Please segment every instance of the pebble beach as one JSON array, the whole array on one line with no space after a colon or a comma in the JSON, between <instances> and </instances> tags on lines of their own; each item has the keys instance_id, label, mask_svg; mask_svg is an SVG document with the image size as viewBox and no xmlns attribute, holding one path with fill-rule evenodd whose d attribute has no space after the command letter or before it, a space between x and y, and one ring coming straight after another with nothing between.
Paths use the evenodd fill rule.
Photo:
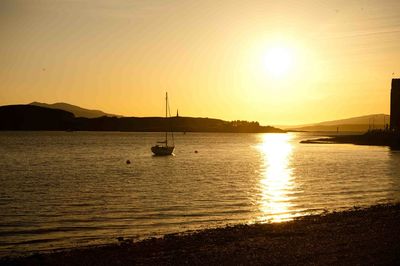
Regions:
<instances>
[{"instance_id":1,"label":"pebble beach","mask_svg":"<svg viewBox=\"0 0 400 266\"><path fill-rule=\"evenodd\" d=\"M117 238L115 244L88 247L34 254L22 257L5 257L0 260L0 265L239 265L330 265L334 264L347 265L395 265L400 263L400 203L387 205L379 205L366 208L354 208L350 210L303 217L289 222L266 224L238 225L178 234L172 234L159 238L152 238L137 242L121 237Z\"/></svg>"}]
</instances>

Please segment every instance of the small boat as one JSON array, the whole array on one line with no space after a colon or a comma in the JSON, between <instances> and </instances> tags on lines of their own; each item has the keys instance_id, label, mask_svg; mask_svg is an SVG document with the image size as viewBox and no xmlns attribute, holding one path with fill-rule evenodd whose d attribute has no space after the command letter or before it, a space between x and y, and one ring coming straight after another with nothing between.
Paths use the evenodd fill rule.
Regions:
<instances>
[{"instance_id":1,"label":"small boat","mask_svg":"<svg viewBox=\"0 0 400 266\"><path fill-rule=\"evenodd\" d=\"M156 145L151 147L151 151L157 156L165 156L172 155L175 147L174 144L174 139L173 132L171 132L171 135L172 145L169 145L168 138L168 130L166 127L165 136L165 140L163 141L158 141ZM168 100L168 95L166 92L166 110L165 108L166 119L168 119L168 113L169 109Z\"/></svg>"}]
</instances>

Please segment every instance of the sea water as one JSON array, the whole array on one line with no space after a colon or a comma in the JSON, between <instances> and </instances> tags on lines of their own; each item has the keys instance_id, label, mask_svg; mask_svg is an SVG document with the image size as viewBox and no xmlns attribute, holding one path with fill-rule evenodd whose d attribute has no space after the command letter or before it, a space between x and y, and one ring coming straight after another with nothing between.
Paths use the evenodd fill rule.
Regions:
<instances>
[{"instance_id":1,"label":"sea water","mask_svg":"<svg viewBox=\"0 0 400 266\"><path fill-rule=\"evenodd\" d=\"M175 133L175 156L159 157L152 156L150 148L157 140L163 139L163 133L83 132L0 132L0 256L24 254L37 251L116 242L116 237L122 236L136 240L171 233L243 223L280 222L304 215L398 201L400 197L400 153L386 147L360 146L345 144L299 144L301 140L314 137L306 133L270 134L200 133Z\"/></svg>"}]
</instances>

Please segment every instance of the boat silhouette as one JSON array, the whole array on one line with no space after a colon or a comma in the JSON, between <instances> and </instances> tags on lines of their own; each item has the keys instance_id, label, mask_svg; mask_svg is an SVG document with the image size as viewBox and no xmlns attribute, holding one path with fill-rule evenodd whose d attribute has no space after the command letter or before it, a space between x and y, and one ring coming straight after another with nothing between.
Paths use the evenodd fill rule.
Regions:
<instances>
[{"instance_id":1,"label":"boat silhouette","mask_svg":"<svg viewBox=\"0 0 400 266\"><path fill-rule=\"evenodd\" d=\"M155 156L165 156L172 155L175 148L174 143L174 138L172 130L171 133L171 139L172 145L169 145L168 138L168 126L166 127L165 136L165 140L161 141L158 141L156 145L151 147L151 150ZM165 117L167 120L167 124L168 122L169 105L168 102L168 94L166 91L166 95L165 100L166 100L165 113Z\"/></svg>"}]
</instances>

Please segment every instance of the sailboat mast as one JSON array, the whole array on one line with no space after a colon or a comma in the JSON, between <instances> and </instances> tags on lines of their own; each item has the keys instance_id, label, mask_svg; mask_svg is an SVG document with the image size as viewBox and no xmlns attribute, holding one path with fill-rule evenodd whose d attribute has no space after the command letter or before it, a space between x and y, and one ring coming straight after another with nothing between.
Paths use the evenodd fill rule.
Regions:
<instances>
[{"instance_id":1,"label":"sailboat mast","mask_svg":"<svg viewBox=\"0 0 400 266\"><path fill-rule=\"evenodd\" d=\"M167 126L168 121L167 120L167 111L168 99L168 95L166 91L166 96L165 100L166 98L165 112L166 122L166 126ZM168 135L167 131L167 128L166 128L165 135L165 140L166 146L168 146L168 142L167 133Z\"/></svg>"}]
</instances>

